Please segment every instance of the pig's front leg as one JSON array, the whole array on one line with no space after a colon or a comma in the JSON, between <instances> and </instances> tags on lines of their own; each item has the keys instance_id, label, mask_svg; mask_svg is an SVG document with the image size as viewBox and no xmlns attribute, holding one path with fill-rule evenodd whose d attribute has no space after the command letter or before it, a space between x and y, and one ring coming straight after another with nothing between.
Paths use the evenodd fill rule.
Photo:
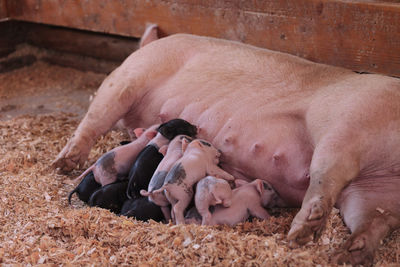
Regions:
<instances>
[{"instance_id":1,"label":"pig's front leg","mask_svg":"<svg viewBox=\"0 0 400 267\"><path fill-rule=\"evenodd\" d=\"M122 118L127 113L134 102L135 94L132 93L133 89L121 75L119 68L106 78L100 87L97 95L91 104L87 113L79 125L72 137L52 163L53 167L58 168L63 171L70 171L75 168L78 164L83 164L86 160L89 154L91 148L95 143L96 139L101 135L104 134L114 126L118 120Z\"/></svg>"},{"instance_id":2,"label":"pig's front leg","mask_svg":"<svg viewBox=\"0 0 400 267\"><path fill-rule=\"evenodd\" d=\"M356 153L352 150L350 144L346 146L341 146L337 139L333 142L325 145L320 145L316 147L312 160L310 170L310 184L305 196L300 210L295 217L292 222L291 228L288 234L288 239L292 248L306 243L313 239L315 240L319 238L321 234L332 208L336 201L339 194L342 190L350 181L356 177L359 172L359 164L357 160Z\"/></svg>"},{"instance_id":3,"label":"pig's front leg","mask_svg":"<svg viewBox=\"0 0 400 267\"><path fill-rule=\"evenodd\" d=\"M216 165L210 165L207 170L207 174L219 178L229 181L234 181L234 176L225 171Z\"/></svg>"},{"instance_id":4,"label":"pig's front leg","mask_svg":"<svg viewBox=\"0 0 400 267\"><path fill-rule=\"evenodd\" d=\"M260 219L265 220L269 218L270 216L268 212L260 205L256 205L249 208L250 215L251 215Z\"/></svg>"}]
</instances>

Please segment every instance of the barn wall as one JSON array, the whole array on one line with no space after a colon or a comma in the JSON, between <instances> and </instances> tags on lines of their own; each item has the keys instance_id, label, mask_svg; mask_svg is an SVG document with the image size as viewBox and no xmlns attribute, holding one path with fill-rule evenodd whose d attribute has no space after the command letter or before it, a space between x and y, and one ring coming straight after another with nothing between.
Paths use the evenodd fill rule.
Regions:
<instances>
[{"instance_id":1,"label":"barn wall","mask_svg":"<svg viewBox=\"0 0 400 267\"><path fill-rule=\"evenodd\" d=\"M300 56L314 61L348 68L353 70L388 74L400 77L400 5L398 1L380 1L302 0L233 0L229 1L209 0L130 0L120 1L106 0L84 1L44 0L8 0L7 5L8 13L11 19L49 24L132 37L140 37L145 28L146 23L158 23L163 35L168 35L181 32L224 38L243 42Z\"/></svg>"},{"instance_id":2,"label":"barn wall","mask_svg":"<svg viewBox=\"0 0 400 267\"><path fill-rule=\"evenodd\" d=\"M8 0L0 0L0 21L3 21L8 19L7 8L7 3L6 1Z\"/></svg>"},{"instance_id":3,"label":"barn wall","mask_svg":"<svg viewBox=\"0 0 400 267\"><path fill-rule=\"evenodd\" d=\"M7 19L8 15L7 13L7 9L6 0L0 0L0 21L2 21L6 19Z\"/></svg>"}]
</instances>

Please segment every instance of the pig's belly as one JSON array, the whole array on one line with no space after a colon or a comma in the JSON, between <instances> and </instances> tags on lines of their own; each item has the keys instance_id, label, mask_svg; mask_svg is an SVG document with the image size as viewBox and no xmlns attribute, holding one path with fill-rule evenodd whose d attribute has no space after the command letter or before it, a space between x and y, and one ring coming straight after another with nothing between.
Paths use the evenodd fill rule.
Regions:
<instances>
[{"instance_id":1,"label":"pig's belly","mask_svg":"<svg viewBox=\"0 0 400 267\"><path fill-rule=\"evenodd\" d=\"M163 121L179 117L196 125L199 129L198 137L208 140L222 151L221 165L226 170L239 178L248 180L261 179L267 180L276 189L288 206L300 206L309 182L308 174L312 153L309 137L305 134L304 111L302 105L305 101L306 96L300 99L286 98L278 98L272 101L272 97L261 98L258 91L258 97L243 90L230 90L235 85L212 85L221 88L208 93L209 88L203 88L198 90L192 89L211 85L203 80L201 84L187 83L179 79L148 95L149 100L143 100L150 103L142 106L149 108L141 113L149 118L143 120L152 122L159 121L158 116ZM276 157L280 157L281 165L274 164Z\"/></svg>"}]
</instances>

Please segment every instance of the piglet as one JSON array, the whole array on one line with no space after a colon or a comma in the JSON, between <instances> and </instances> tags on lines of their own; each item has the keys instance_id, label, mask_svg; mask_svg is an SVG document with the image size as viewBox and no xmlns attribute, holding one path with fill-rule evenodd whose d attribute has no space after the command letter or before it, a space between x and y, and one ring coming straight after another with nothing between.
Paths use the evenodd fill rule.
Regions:
<instances>
[{"instance_id":1,"label":"piglet","mask_svg":"<svg viewBox=\"0 0 400 267\"><path fill-rule=\"evenodd\" d=\"M150 219L155 221L160 222L164 220L164 216L162 211L160 207L154 203L150 201L147 197L139 197L141 198L130 199L126 200L123 205L120 214L121 215L129 217L133 217L137 220L146 221L150 220Z\"/></svg>"},{"instance_id":2,"label":"piglet","mask_svg":"<svg viewBox=\"0 0 400 267\"><path fill-rule=\"evenodd\" d=\"M172 219L176 221L176 224L180 224L184 223L184 211L189 204L193 196L193 185L206 176L211 175L219 177L228 180L234 180L233 176L218 167L219 159L221 153L213 146L208 142L200 139L196 139L188 144L188 140L184 139L182 141L182 149L184 152L182 158L177 161L168 173L165 179L164 184L161 188L152 192L152 195L164 192L168 200L172 206Z\"/></svg>"},{"instance_id":3,"label":"piglet","mask_svg":"<svg viewBox=\"0 0 400 267\"><path fill-rule=\"evenodd\" d=\"M231 188L229 184L226 180L221 179L211 176L207 176L199 181L196 186L195 201L195 205L199 213L202 217L202 225L210 225L211 214L208 207L220 204L225 207L229 207L231 204L232 192Z\"/></svg>"},{"instance_id":4,"label":"piglet","mask_svg":"<svg viewBox=\"0 0 400 267\"><path fill-rule=\"evenodd\" d=\"M97 161L77 178L74 181L78 181L84 177L90 172L93 172L95 181L102 186L118 181L120 181L127 178L130 168L138 155L147 144L151 140L156 136L157 132L156 130L159 125L154 125L148 129L140 128L136 128L134 131L137 139L127 144L115 148L102 155Z\"/></svg>"},{"instance_id":5,"label":"piglet","mask_svg":"<svg viewBox=\"0 0 400 267\"><path fill-rule=\"evenodd\" d=\"M86 175L75 189L69 193L68 200L69 204L71 204L71 198L74 193L77 193L79 199L87 203L92 194L101 187L101 185L95 181L94 173L91 171Z\"/></svg>"},{"instance_id":6,"label":"piglet","mask_svg":"<svg viewBox=\"0 0 400 267\"><path fill-rule=\"evenodd\" d=\"M230 207L225 207L221 205L217 205L212 213L209 225L224 224L233 226L238 223L246 221L251 215L260 219L268 219L270 216L264 207L270 207L274 205L278 196L274 189L270 186L268 182L258 179L257 179L252 182L242 185L232 191L232 199Z\"/></svg>"},{"instance_id":7,"label":"piglet","mask_svg":"<svg viewBox=\"0 0 400 267\"><path fill-rule=\"evenodd\" d=\"M159 151L160 148L166 145L176 136L182 134L194 137L197 133L197 127L182 119L174 119L160 125L157 129L157 134L138 155L136 160L130 170L128 178L129 182L127 190L127 194L128 198L137 198L141 197L140 190L147 189L150 181L157 167L164 157Z\"/></svg>"},{"instance_id":8,"label":"piglet","mask_svg":"<svg viewBox=\"0 0 400 267\"><path fill-rule=\"evenodd\" d=\"M194 224L201 225L202 221L202 217L199 213L195 206L194 206L190 208L189 207L185 214L185 224ZM213 211L214 210L214 206L212 206L209 208Z\"/></svg>"},{"instance_id":9,"label":"piglet","mask_svg":"<svg viewBox=\"0 0 400 267\"><path fill-rule=\"evenodd\" d=\"M94 206L102 208L107 209L117 214L119 214L124 203L128 199L125 193L129 181L118 181L113 183L106 185L100 188L92 194L88 202L89 206Z\"/></svg>"},{"instance_id":10,"label":"piglet","mask_svg":"<svg viewBox=\"0 0 400 267\"><path fill-rule=\"evenodd\" d=\"M165 196L163 192L158 194L150 194L155 190L159 189L164 183L165 178L171 168L176 162L179 159L183 156L182 145L182 140L184 139L188 142L192 141L192 138L186 135L178 135L172 140L168 146L163 146L159 152L166 155L164 157L158 166L151 179L147 190L141 190L140 193L143 196L147 196L149 199L151 201L157 205L160 206L166 220L170 220L170 210L169 206L170 204L168 200Z\"/></svg>"}]
</instances>

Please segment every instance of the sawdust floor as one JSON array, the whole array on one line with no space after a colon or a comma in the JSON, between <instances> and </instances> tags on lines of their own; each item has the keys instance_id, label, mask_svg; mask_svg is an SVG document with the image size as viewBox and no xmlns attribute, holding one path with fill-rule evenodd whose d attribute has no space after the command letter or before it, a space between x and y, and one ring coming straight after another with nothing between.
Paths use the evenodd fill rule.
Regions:
<instances>
[{"instance_id":1,"label":"sawdust floor","mask_svg":"<svg viewBox=\"0 0 400 267\"><path fill-rule=\"evenodd\" d=\"M65 181L76 177L82 170L75 171L68 175L59 175L48 166L72 134L89 103L89 99L106 75L85 72L49 65L40 61L31 66L0 74L1 111L0 132L0 263L4 265L15 264L81 265L188 266L330 266L329 261L335 250L349 235L336 211L332 212L326 230L318 243L292 250L288 248L285 238L296 210L275 210L271 220L247 222L232 228L224 226L204 227L191 225L175 226L152 222L145 223L124 217L119 217L105 210L87 207L75 197L72 206L67 205L67 194L73 187ZM385 240L376 257L376 266L399 266L399 252L400 236L398 231ZM113 131L100 140L92 151L87 166L126 137L123 133Z\"/></svg>"}]
</instances>

